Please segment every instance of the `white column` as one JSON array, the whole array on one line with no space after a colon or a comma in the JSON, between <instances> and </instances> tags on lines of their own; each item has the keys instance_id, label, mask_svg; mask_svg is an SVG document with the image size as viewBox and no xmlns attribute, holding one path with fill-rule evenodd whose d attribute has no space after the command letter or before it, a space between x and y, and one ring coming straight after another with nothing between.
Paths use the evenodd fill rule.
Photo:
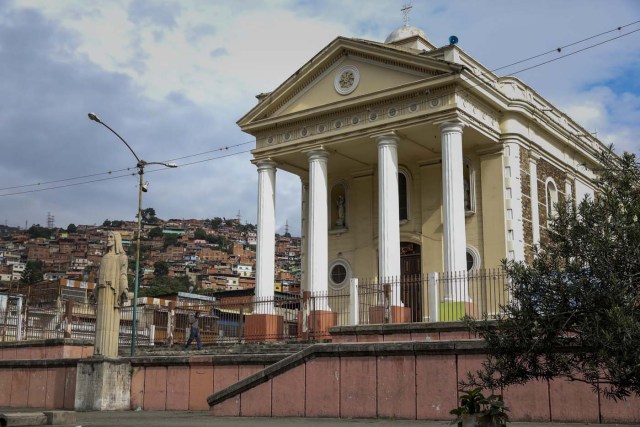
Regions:
<instances>
[{"instance_id":1,"label":"white column","mask_svg":"<svg viewBox=\"0 0 640 427\"><path fill-rule=\"evenodd\" d=\"M541 157L536 153L531 151L530 156L529 170L530 182L531 217L532 229L532 243L534 246L538 246L540 241L539 214L538 184L537 173L537 160Z\"/></svg>"},{"instance_id":2,"label":"white column","mask_svg":"<svg viewBox=\"0 0 640 427\"><path fill-rule=\"evenodd\" d=\"M258 214L256 260L256 279L255 300L274 298L275 248L275 182L276 164L271 161L257 161L258 173ZM262 303L257 305L254 313L273 314L273 304L269 305Z\"/></svg>"},{"instance_id":3,"label":"white column","mask_svg":"<svg viewBox=\"0 0 640 427\"><path fill-rule=\"evenodd\" d=\"M321 150L308 152L309 168L309 207L308 258L307 280L309 289L312 293L321 293L326 295L328 291L328 199L327 169L328 152ZM326 298L316 299L315 310L329 310Z\"/></svg>"},{"instance_id":4,"label":"white column","mask_svg":"<svg viewBox=\"0 0 640 427\"><path fill-rule=\"evenodd\" d=\"M464 184L463 179L464 175L462 145L462 123L448 123L441 124L442 167L443 193L444 251L444 266L445 272L461 272L466 271L466 241L464 195Z\"/></svg>"},{"instance_id":5,"label":"white column","mask_svg":"<svg viewBox=\"0 0 640 427\"><path fill-rule=\"evenodd\" d=\"M464 191L464 167L462 147L462 124L457 122L447 122L440 125L441 133L442 167L443 195L443 218L444 264L446 285L445 300L458 302L469 301L468 288L466 277L466 241Z\"/></svg>"},{"instance_id":6,"label":"white column","mask_svg":"<svg viewBox=\"0 0 640 427\"><path fill-rule=\"evenodd\" d=\"M399 291L400 273L400 250L398 172L397 147L398 137L393 134L388 134L375 137L378 144L378 192L379 196L378 207L379 218L378 223L379 249L379 283L392 283L391 305L402 306Z\"/></svg>"}]
</instances>

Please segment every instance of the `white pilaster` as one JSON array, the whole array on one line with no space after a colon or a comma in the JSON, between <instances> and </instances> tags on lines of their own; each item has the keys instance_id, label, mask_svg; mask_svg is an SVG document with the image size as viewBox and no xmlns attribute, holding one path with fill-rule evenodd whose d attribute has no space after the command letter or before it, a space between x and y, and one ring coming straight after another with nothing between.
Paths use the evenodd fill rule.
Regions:
<instances>
[{"instance_id":1,"label":"white pilaster","mask_svg":"<svg viewBox=\"0 0 640 427\"><path fill-rule=\"evenodd\" d=\"M321 150L308 152L309 168L309 194L308 255L308 282L309 290L313 293L328 293L328 199L327 169L328 152ZM319 299L323 302L315 306L315 310L328 310L326 299Z\"/></svg>"},{"instance_id":2,"label":"white pilaster","mask_svg":"<svg viewBox=\"0 0 640 427\"><path fill-rule=\"evenodd\" d=\"M537 161L540 157L538 154L532 151L530 155L529 167L530 183L531 217L532 227L532 244L535 246L539 246L540 240L539 213L538 185L537 172Z\"/></svg>"},{"instance_id":3,"label":"white pilaster","mask_svg":"<svg viewBox=\"0 0 640 427\"><path fill-rule=\"evenodd\" d=\"M524 230L523 217L522 196L520 152L521 148L517 141L505 141L504 160L505 168L509 168L510 173L508 178L505 178L505 202L507 209L512 209L512 219L507 221L507 256L509 260L524 261Z\"/></svg>"},{"instance_id":4,"label":"white pilaster","mask_svg":"<svg viewBox=\"0 0 640 427\"><path fill-rule=\"evenodd\" d=\"M466 240L464 194L464 170L462 146L462 123L448 122L440 125L441 133L442 161L443 197L444 253L444 266L445 272L466 272Z\"/></svg>"},{"instance_id":5,"label":"white pilaster","mask_svg":"<svg viewBox=\"0 0 640 427\"><path fill-rule=\"evenodd\" d=\"M274 295L275 251L275 180L276 166L274 162L268 161L260 161L256 163L258 170L258 214L256 258L256 279L255 300L273 299ZM273 304L269 305L262 303L257 305L254 313L269 314L273 313Z\"/></svg>"},{"instance_id":6,"label":"white pilaster","mask_svg":"<svg viewBox=\"0 0 640 427\"><path fill-rule=\"evenodd\" d=\"M379 247L379 274L381 283L389 283L396 284L392 288L391 304L398 306L402 305L399 294L400 271L399 197L398 190L398 171L397 148L398 137L393 134L376 136L378 147L378 187L379 201L378 205L379 217L378 225Z\"/></svg>"}]
</instances>

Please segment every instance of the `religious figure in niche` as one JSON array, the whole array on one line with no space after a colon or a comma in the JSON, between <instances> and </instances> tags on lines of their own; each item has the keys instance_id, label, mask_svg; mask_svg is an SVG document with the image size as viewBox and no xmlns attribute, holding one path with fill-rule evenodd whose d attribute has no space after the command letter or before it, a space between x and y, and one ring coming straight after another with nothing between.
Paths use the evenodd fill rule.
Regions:
<instances>
[{"instance_id":1,"label":"religious figure in niche","mask_svg":"<svg viewBox=\"0 0 640 427\"><path fill-rule=\"evenodd\" d=\"M465 211L472 211L471 194L471 172L469 166L465 164L464 169L463 183L464 187L464 203Z\"/></svg>"},{"instance_id":2,"label":"religious figure in niche","mask_svg":"<svg viewBox=\"0 0 640 427\"><path fill-rule=\"evenodd\" d=\"M129 299L129 295L127 279L128 259L123 248L120 234L116 232L109 232L107 236L107 252L101 259L97 283L90 297L91 302L97 302L96 315L96 333L93 356L118 357L118 340L120 320L120 307Z\"/></svg>"},{"instance_id":3,"label":"religious figure in niche","mask_svg":"<svg viewBox=\"0 0 640 427\"><path fill-rule=\"evenodd\" d=\"M337 227L341 228L345 227L345 200L343 195L338 195L336 202L337 208L337 219L335 224L336 226Z\"/></svg>"}]
</instances>

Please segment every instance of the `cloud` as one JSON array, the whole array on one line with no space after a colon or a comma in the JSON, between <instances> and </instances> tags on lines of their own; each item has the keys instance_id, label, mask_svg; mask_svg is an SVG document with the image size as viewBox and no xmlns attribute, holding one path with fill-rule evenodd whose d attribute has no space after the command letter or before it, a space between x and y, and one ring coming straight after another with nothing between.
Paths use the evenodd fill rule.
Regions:
<instances>
[{"instance_id":1,"label":"cloud","mask_svg":"<svg viewBox=\"0 0 640 427\"><path fill-rule=\"evenodd\" d=\"M361 0L239 2L227 0L213 2L116 0L108 2L24 0L0 3L0 137L3 149L0 165L0 187L18 186L133 167L136 160L112 133L85 117L93 110L124 137L144 160L167 160L197 153L212 152L177 161L182 164L248 150L252 144L232 147L253 139L239 130L234 122L256 104L254 94L273 90L338 35L382 41L401 23L400 2L379 0L364 7ZM640 4L634 1L605 2L590 0L519 2L500 0L468 2L439 1L415 3L410 23L424 30L432 43L443 46L452 33L460 38L459 46L490 68L506 65L623 24L640 14ZM603 140L637 152L640 53L635 34L522 73L517 76L574 117L588 130L596 130ZM247 152L174 169L147 173L151 188L144 196L144 207L154 207L161 218L235 217L238 211L251 223L256 219L257 173ZM55 215L57 225L99 223L106 219L133 219L137 206L137 175L124 178L1 198L3 219L14 225L25 225L23 221L45 223L47 211ZM297 177L280 170L277 175L277 225L280 232L287 221L294 234L300 233L300 185ZM505 75L558 56L554 51L544 57L502 70ZM41 189L38 185L18 190ZM83 180L60 182L68 185Z\"/></svg>"}]
</instances>

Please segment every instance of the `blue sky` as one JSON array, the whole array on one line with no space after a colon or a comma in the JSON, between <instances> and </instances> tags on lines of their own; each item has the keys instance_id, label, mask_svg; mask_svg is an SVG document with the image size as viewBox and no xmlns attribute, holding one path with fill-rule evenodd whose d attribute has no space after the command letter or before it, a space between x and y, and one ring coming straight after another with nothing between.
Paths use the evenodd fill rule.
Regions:
<instances>
[{"instance_id":1,"label":"blue sky","mask_svg":"<svg viewBox=\"0 0 640 427\"><path fill-rule=\"evenodd\" d=\"M145 175L150 184L142 207L153 207L160 218L186 218L235 217L239 210L244 220L256 222L257 173L250 161L251 136L241 133L234 122L256 104L255 94L271 91L338 35L381 41L402 23L402 1L390 0L263 1L121 0L91 2L79 0L0 0L0 222L15 226L46 224L47 211L54 215L56 226L102 223L106 219L134 219L137 206L137 176L101 180L121 175L136 164L130 152L106 129L86 118L92 110L126 139L141 158L151 161L201 162ZM460 46L491 70L640 19L640 1L540 0L414 1L409 23L422 29L436 46L444 45L452 34L458 35ZM637 79L640 62L640 31L586 51L516 75L588 129L620 150L640 151L640 86ZM300 179L281 171L277 175L277 226L281 233L287 220L293 233L300 233ZM501 76L554 57L558 53L499 71ZM597 42L640 28L637 24L592 41Z\"/></svg>"}]
</instances>

